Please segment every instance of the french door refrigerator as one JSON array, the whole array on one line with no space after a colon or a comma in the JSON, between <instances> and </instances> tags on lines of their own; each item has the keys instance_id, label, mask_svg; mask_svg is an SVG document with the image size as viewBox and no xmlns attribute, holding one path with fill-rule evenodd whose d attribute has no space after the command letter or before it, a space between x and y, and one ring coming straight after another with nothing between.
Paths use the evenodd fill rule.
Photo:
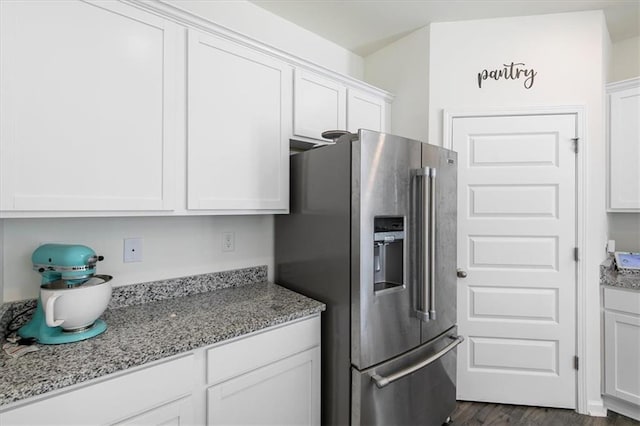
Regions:
<instances>
[{"instance_id":1,"label":"french door refrigerator","mask_svg":"<svg viewBox=\"0 0 640 426\"><path fill-rule=\"evenodd\" d=\"M361 129L357 134L346 133L333 144L291 156L290 214L275 216L275 279L277 283L323 302L328 306L322 318L322 423L337 425L441 425L455 409L456 347L462 340L456 330L456 152L401 137Z\"/></svg>"}]
</instances>

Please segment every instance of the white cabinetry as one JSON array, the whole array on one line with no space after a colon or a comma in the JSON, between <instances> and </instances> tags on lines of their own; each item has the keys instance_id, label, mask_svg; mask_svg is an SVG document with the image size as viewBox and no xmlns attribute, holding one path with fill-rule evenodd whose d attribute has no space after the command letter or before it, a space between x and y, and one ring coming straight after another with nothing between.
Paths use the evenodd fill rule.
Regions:
<instances>
[{"instance_id":1,"label":"white cabinetry","mask_svg":"<svg viewBox=\"0 0 640 426\"><path fill-rule=\"evenodd\" d=\"M389 95L377 89L363 85L361 89L349 86L349 82L334 79L301 69L296 69L294 84L294 105L293 138L298 141L315 143L329 141L321 136L322 132L329 130L347 130L354 133L361 128L384 132L388 130L390 120L388 107Z\"/></svg>"},{"instance_id":2,"label":"white cabinetry","mask_svg":"<svg viewBox=\"0 0 640 426\"><path fill-rule=\"evenodd\" d=\"M188 208L210 210L246 210L255 209L288 211L288 153L291 116L291 67L283 62L236 43L194 30L188 30Z\"/></svg>"},{"instance_id":3,"label":"white cabinetry","mask_svg":"<svg viewBox=\"0 0 640 426\"><path fill-rule=\"evenodd\" d=\"M640 211L640 77L607 85L609 104L608 126L609 134L609 188L608 205L609 211Z\"/></svg>"},{"instance_id":4,"label":"white cabinetry","mask_svg":"<svg viewBox=\"0 0 640 426\"><path fill-rule=\"evenodd\" d=\"M208 416L207 425L257 425L261 424L284 425L320 425L320 365L319 326L310 321L305 321L261 335L239 341L232 345L226 345L211 349L208 353L208 381L212 384L207 391Z\"/></svg>"},{"instance_id":5,"label":"white cabinetry","mask_svg":"<svg viewBox=\"0 0 640 426\"><path fill-rule=\"evenodd\" d=\"M298 69L295 71L294 90L294 114L293 121L294 125L293 132L294 137L302 137L322 141L327 141L320 136L325 130L346 130L346 87L340 82L322 77L314 73Z\"/></svg>"},{"instance_id":6,"label":"white cabinetry","mask_svg":"<svg viewBox=\"0 0 640 426\"><path fill-rule=\"evenodd\" d=\"M0 211L157 211L173 209L175 188L176 74L178 65L179 26L155 15L118 2L97 2L1 1L0 6L1 23L0 44L0 91Z\"/></svg>"},{"instance_id":7,"label":"white cabinetry","mask_svg":"<svg viewBox=\"0 0 640 426\"><path fill-rule=\"evenodd\" d=\"M348 91L347 110L347 130L354 133L360 128L383 132L387 131L388 112L385 99L359 90L350 88Z\"/></svg>"},{"instance_id":8,"label":"white cabinetry","mask_svg":"<svg viewBox=\"0 0 640 426\"><path fill-rule=\"evenodd\" d=\"M0 217L43 217L287 213L289 198L289 142L292 137L318 143L324 130L365 128L386 131L388 93L306 62L160 2L102 0L34 1L0 1Z\"/></svg>"},{"instance_id":9,"label":"white cabinetry","mask_svg":"<svg viewBox=\"0 0 640 426\"><path fill-rule=\"evenodd\" d=\"M123 374L113 378L89 385L83 384L80 388L67 393L59 392L53 396L46 396L36 401L8 411L0 413L0 422L3 426L24 425L80 425L131 424L194 424L194 411L192 401L193 381L196 370L194 362L194 356L190 354L183 357Z\"/></svg>"},{"instance_id":10,"label":"white cabinetry","mask_svg":"<svg viewBox=\"0 0 640 426\"><path fill-rule=\"evenodd\" d=\"M604 287L604 294L604 392L605 407L640 421L640 291L608 288Z\"/></svg>"},{"instance_id":11,"label":"white cabinetry","mask_svg":"<svg viewBox=\"0 0 640 426\"><path fill-rule=\"evenodd\" d=\"M206 348L198 349L168 361L159 362L149 367L138 367L110 378L83 383L72 390L65 389L40 396L0 412L1 426L58 424L63 425L193 425L197 424L228 425L268 424L273 425L320 425L320 316L315 316L278 326Z\"/></svg>"}]
</instances>

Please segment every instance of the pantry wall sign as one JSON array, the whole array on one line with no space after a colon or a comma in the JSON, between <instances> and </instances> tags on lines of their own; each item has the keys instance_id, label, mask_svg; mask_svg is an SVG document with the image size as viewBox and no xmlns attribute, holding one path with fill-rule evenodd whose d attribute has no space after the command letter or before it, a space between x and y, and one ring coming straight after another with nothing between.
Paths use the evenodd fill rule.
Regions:
<instances>
[{"instance_id":1,"label":"pantry wall sign","mask_svg":"<svg viewBox=\"0 0 640 426\"><path fill-rule=\"evenodd\" d=\"M497 81L502 80L521 80L525 89L529 89L533 86L535 77L538 73L532 68L528 68L525 63L516 62L512 62L509 64L503 64L500 66L493 69L484 69L477 74L477 79L478 87L481 89L488 79Z\"/></svg>"}]
</instances>

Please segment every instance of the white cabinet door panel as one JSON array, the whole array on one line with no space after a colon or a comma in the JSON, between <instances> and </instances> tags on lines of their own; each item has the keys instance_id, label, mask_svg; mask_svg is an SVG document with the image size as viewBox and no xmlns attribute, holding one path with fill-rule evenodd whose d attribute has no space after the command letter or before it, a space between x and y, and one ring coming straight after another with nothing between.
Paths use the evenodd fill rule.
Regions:
<instances>
[{"instance_id":1,"label":"white cabinet door panel","mask_svg":"<svg viewBox=\"0 0 640 426\"><path fill-rule=\"evenodd\" d=\"M329 130L345 130L346 122L346 87L338 82L325 79L307 71L296 70L294 84L294 135L324 141L328 141L321 136L322 132Z\"/></svg>"},{"instance_id":2,"label":"white cabinet door panel","mask_svg":"<svg viewBox=\"0 0 640 426\"><path fill-rule=\"evenodd\" d=\"M288 153L292 97L291 99L292 75L291 68L285 63L235 43L190 29L188 36L188 209L235 210L288 210Z\"/></svg>"},{"instance_id":3,"label":"white cabinet door panel","mask_svg":"<svg viewBox=\"0 0 640 426\"><path fill-rule=\"evenodd\" d=\"M182 426L195 424L194 417L193 398L190 396L160 406L141 414L121 422L115 423L114 426L134 426L138 425L153 426Z\"/></svg>"},{"instance_id":4,"label":"white cabinet door panel","mask_svg":"<svg viewBox=\"0 0 640 426\"><path fill-rule=\"evenodd\" d=\"M613 92L609 96L610 105L609 118L609 207L612 211L621 210L629 210L640 211L640 78L636 85L627 89Z\"/></svg>"},{"instance_id":5,"label":"white cabinet door panel","mask_svg":"<svg viewBox=\"0 0 640 426\"><path fill-rule=\"evenodd\" d=\"M208 425L319 425L320 421L319 387L320 373L320 348L316 347L209 388L207 393L208 405Z\"/></svg>"},{"instance_id":6,"label":"white cabinet door panel","mask_svg":"<svg viewBox=\"0 0 640 426\"><path fill-rule=\"evenodd\" d=\"M176 75L179 26L157 16L115 1L90 2L74 1L56 2L46 1L6 2L2 1L1 61L0 86L3 92L0 102L1 180L1 211L173 210L175 184L174 180L176 100Z\"/></svg>"},{"instance_id":7,"label":"white cabinet door panel","mask_svg":"<svg viewBox=\"0 0 640 426\"><path fill-rule=\"evenodd\" d=\"M386 103L383 98L376 97L357 90L349 88L348 92L347 111L347 130L355 134L359 128L382 132L387 132L386 118L387 112Z\"/></svg>"},{"instance_id":8,"label":"white cabinet door panel","mask_svg":"<svg viewBox=\"0 0 640 426\"><path fill-rule=\"evenodd\" d=\"M632 403L640 405L640 318L615 312L605 311L604 315L605 327L605 389L606 393Z\"/></svg>"}]
</instances>

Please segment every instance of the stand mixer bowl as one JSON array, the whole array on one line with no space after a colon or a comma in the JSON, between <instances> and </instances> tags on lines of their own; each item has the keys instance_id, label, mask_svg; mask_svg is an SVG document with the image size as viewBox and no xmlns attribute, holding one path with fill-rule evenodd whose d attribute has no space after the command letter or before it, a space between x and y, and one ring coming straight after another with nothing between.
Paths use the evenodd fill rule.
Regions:
<instances>
[{"instance_id":1,"label":"stand mixer bowl","mask_svg":"<svg viewBox=\"0 0 640 426\"><path fill-rule=\"evenodd\" d=\"M85 330L93 325L106 309L111 298L112 288L110 281L112 277L108 275L94 275L91 279L81 284L68 285L64 279L41 285L40 295L46 323L50 327L60 327L66 332L77 332Z\"/></svg>"}]
</instances>

